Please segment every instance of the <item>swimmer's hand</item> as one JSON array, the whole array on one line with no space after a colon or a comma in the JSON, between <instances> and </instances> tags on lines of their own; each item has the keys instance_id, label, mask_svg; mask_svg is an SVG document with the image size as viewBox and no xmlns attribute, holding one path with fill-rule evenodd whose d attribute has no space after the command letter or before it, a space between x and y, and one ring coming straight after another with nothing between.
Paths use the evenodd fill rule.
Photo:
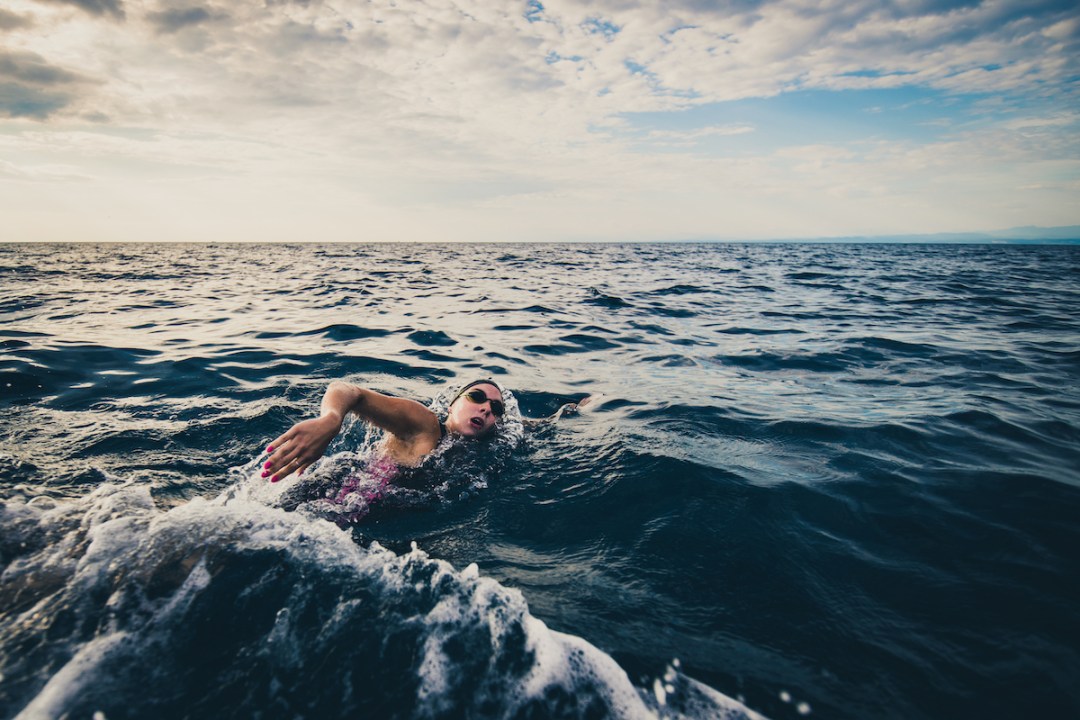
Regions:
<instances>
[{"instance_id":1,"label":"swimmer's hand","mask_svg":"<svg viewBox=\"0 0 1080 720\"><path fill-rule=\"evenodd\" d=\"M595 405L597 401L605 395L597 394L582 398L576 403L568 403L562 407L561 412L565 415L577 415L579 410L591 410L591 405Z\"/></svg>"},{"instance_id":2,"label":"swimmer's hand","mask_svg":"<svg viewBox=\"0 0 1080 720\"><path fill-rule=\"evenodd\" d=\"M323 455L330 443L340 431L343 417L337 413L327 413L318 418L306 420L296 424L267 447L267 452L271 454L263 467L262 477L269 478L271 482L277 482L294 473L300 474Z\"/></svg>"},{"instance_id":3,"label":"swimmer's hand","mask_svg":"<svg viewBox=\"0 0 1080 720\"><path fill-rule=\"evenodd\" d=\"M604 395L600 394L595 394L586 397L578 402L574 402L563 404L553 415L539 419L522 418L526 427L535 427L544 424L552 424L556 422L565 415L573 415L583 410L591 410L595 404Z\"/></svg>"},{"instance_id":4,"label":"swimmer's hand","mask_svg":"<svg viewBox=\"0 0 1080 720\"><path fill-rule=\"evenodd\" d=\"M565 404L557 411L556 416L577 414L580 410L593 409L590 407L603 396L601 394L590 395L575 403L574 402Z\"/></svg>"}]
</instances>

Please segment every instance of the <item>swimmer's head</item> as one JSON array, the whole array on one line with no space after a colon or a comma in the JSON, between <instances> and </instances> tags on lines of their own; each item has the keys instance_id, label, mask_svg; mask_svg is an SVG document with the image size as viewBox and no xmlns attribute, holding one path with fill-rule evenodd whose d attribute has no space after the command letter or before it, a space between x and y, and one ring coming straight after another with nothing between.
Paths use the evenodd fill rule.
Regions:
<instances>
[{"instance_id":1,"label":"swimmer's head","mask_svg":"<svg viewBox=\"0 0 1080 720\"><path fill-rule=\"evenodd\" d=\"M494 431L499 421L505 413L505 405L501 388L491 380L483 379L468 383L459 391L450 404L445 424L448 431L467 437L484 437Z\"/></svg>"}]
</instances>

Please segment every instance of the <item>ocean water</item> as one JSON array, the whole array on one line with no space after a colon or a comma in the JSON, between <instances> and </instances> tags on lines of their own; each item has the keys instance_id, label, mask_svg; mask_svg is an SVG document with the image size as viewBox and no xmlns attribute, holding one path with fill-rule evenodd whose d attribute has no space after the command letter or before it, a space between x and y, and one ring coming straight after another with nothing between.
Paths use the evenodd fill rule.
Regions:
<instances>
[{"instance_id":1,"label":"ocean water","mask_svg":"<svg viewBox=\"0 0 1080 720\"><path fill-rule=\"evenodd\" d=\"M1080 713L1080 254L1078 246L884 245L7 245L0 254L0 716L28 718L719 718L954 718L1077 717ZM374 435L360 423L350 423L309 478L270 485L257 476L263 446L295 422L315 415L326 383L341 378L440 407L460 383L487 375L510 390L522 415L544 417L566 402L597 396L586 411L528 433L512 422L496 444L460 444L431 464L424 481L343 513L322 498L362 470Z\"/></svg>"}]
</instances>

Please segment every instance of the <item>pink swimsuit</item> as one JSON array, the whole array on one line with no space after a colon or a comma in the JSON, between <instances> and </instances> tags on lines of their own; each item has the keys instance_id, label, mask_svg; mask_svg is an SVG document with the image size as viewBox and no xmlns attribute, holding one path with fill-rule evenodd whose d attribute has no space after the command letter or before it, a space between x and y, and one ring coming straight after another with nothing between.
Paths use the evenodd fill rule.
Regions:
<instances>
[{"instance_id":1,"label":"pink swimsuit","mask_svg":"<svg viewBox=\"0 0 1080 720\"><path fill-rule=\"evenodd\" d=\"M376 460L369 464L363 474L350 477L346 480L333 501L338 504L345 504L348 495L360 490L360 497L368 504L382 497L390 482L399 473L399 467L395 461L387 455L382 455ZM373 483L375 487L364 487L361 491L360 484L368 485Z\"/></svg>"},{"instance_id":2,"label":"pink swimsuit","mask_svg":"<svg viewBox=\"0 0 1080 720\"><path fill-rule=\"evenodd\" d=\"M334 499L335 504L342 505L347 504L347 496L359 490L361 499L369 505L374 501L382 498L390 483L400 472L401 468L389 455L383 454L369 464L362 474L347 478ZM440 422L441 440L446 438L447 431L444 423ZM366 486L361 490L361 483Z\"/></svg>"}]
</instances>

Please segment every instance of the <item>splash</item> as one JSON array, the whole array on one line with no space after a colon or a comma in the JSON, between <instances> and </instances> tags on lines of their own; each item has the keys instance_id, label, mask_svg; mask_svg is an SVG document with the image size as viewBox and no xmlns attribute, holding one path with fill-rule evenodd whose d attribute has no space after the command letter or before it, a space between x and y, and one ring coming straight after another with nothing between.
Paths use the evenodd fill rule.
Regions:
<instances>
[{"instance_id":1,"label":"splash","mask_svg":"<svg viewBox=\"0 0 1080 720\"><path fill-rule=\"evenodd\" d=\"M81 499L61 502L11 500L0 507L0 544L5 568L0 576L0 674L0 713L8 717L207 717L248 715L342 717L687 717L757 718L742 706L670 668L661 693L633 685L615 661L582 639L553 631L531 614L521 593L482 576L474 564L460 571L415 547L400 556L374 543L365 549L334 524L241 497L198 499L164 512L156 509L145 486L108 483Z\"/></svg>"},{"instance_id":2,"label":"splash","mask_svg":"<svg viewBox=\"0 0 1080 720\"><path fill-rule=\"evenodd\" d=\"M437 506L468 499L484 489L500 474L524 438L524 424L517 400L511 392L494 383L501 393L507 411L492 436L478 440L449 436L415 468L400 468L388 463L380 446L383 432L350 416L328 454L300 477L294 476L280 483L267 483L258 472L265 457L256 457L248 464L231 470L235 482L223 494L229 498L244 498L330 520L344 526L362 522L376 506L391 510ZM439 417L445 417L457 391L451 387L435 397L428 407Z\"/></svg>"}]
</instances>

